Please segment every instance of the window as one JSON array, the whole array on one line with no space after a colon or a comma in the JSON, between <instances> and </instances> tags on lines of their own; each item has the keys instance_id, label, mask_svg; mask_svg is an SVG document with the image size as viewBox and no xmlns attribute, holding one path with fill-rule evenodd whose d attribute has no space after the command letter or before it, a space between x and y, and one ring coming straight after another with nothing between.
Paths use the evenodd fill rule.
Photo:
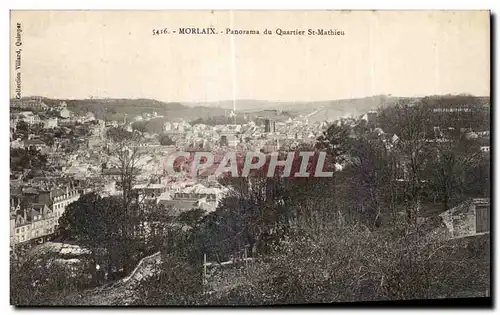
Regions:
<instances>
[{"instance_id":1,"label":"window","mask_svg":"<svg viewBox=\"0 0 500 315\"><path fill-rule=\"evenodd\" d=\"M490 228L490 208L489 206L477 205L476 208L476 233L489 232Z\"/></svg>"},{"instance_id":2,"label":"window","mask_svg":"<svg viewBox=\"0 0 500 315\"><path fill-rule=\"evenodd\" d=\"M17 228L16 231L16 233L19 233L19 228Z\"/></svg>"},{"instance_id":3,"label":"window","mask_svg":"<svg viewBox=\"0 0 500 315\"><path fill-rule=\"evenodd\" d=\"M24 232L25 231L24 226L22 229L21 227L21 232Z\"/></svg>"}]
</instances>

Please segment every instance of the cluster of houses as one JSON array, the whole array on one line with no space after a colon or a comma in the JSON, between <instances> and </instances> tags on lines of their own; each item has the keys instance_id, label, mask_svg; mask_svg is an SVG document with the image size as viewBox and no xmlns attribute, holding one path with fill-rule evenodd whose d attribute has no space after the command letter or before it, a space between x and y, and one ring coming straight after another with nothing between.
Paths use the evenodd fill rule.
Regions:
<instances>
[{"instance_id":1,"label":"cluster of houses","mask_svg":"<svg viewBox=\"0 0 500 315\"><path fill-rule=\"evenodd\" d=\"M308 142L312 143L322 132L329 123L325 122L313 123L309 124L306 119L291 119L280 122L267 119L263 119L263 124L259 124L254 121L249 121L243 124L210 125L202 124L191 125L186 122L165 122L164 129L164 133L176 142L177 145L185 150L189 148L208 150L226 149L263 151L266 152L273 152L281 148L296 147L301 143Z\"/></svg>"},{"instance_id":2,"label":"cluster of houses","mask_svg":"<svg viewBox=\"0 0 500 315\"><path fill-rule=\"evenodd\" d=\"M25 100L15 100L11 102L11 107L17 109L12 111L10 125L15 129L19 121L24 122L29 125L43 124L43 129L51 129L75 123L83 123L95 120L95 116L93 113L89 112L84 115L74 115L67 107L66 102L62 101L56 106L49 107L39 99L29 99Z\"/></svg>"},{"instance_id":3,"label":"cluster of houses","mask_svg":"<svg viewBox=\"0 0 500 315\"><path fill-rule=\"evenodd\" d=\"M71 203L79 199L80 195L85 191L70 184L56 186L56 184L49 186L41 184L37 186L33 185L21 185L17 187L11 187L10 214L11 246L16 246L26 244L41 243L51 238L57 230L59 218L63 215L67 206Z\"/></svg>"},{"instance_id":4,"label":"cluster of houses","mask_svg":"<svg viewBox=\"0 0 500 315\"><path fill-rule=\"evenodd\" d=\"M214 181L195 181L186 179L179 181L172 181L168 183L144 184L138 184L133 187L137 200L141 202L146 201L152 201L159 205L162 205L169 209L175 211L175 214L195 209L202 209L207 212L215 211L219 203L229 190L228 188Z\"/></svg>"}]
</instances>

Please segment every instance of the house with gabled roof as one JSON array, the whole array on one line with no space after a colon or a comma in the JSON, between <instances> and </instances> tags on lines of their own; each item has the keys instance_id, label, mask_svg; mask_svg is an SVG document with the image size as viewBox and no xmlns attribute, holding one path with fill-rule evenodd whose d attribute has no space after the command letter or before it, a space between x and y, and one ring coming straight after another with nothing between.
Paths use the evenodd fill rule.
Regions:
<instances>
[{"instance_id":1,"label":"house with gabled roof","mask_svg":"<svg viewBox=\"0 0 500 315\"><path fill-rule=\"evenodd\" d=\"M14 225L11 229L12 239L15 244L22 244L32 242L34 241L39 243L47 240L55 231L57 224L57 219L54 217L53 210L45 204L41 203L33 203L23 208L19 204L11 213Z\"/></svg>"}]
</instances>

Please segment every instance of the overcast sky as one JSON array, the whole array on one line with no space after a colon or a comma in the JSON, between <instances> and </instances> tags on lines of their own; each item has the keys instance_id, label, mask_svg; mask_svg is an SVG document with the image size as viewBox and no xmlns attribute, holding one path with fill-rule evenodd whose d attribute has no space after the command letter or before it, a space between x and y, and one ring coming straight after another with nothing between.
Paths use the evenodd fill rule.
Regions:
<instances>
[{"instance_id":1,"label":"overcast sky","mask_svg":"<svg viewBox=\"0 0 500 315\"><path fill-rule=\"evenodd\" d=\"M419 96L432 94L467 93L478 95L489 95L490 50L489 12L397 11L378 12L366 11L356 12L298 11L254 12L204 11L179 12L155 11L79 11L75 12L49 11L23 12L11 12L12 44L15 40L16 22L22 23L22 50L21 87L23 96L38 95L59 98L117 97L122 98L152 98L164 101L193 101L245 99L296 101L340 99L385 94L401 96ZM345 36L211 35L186 36L176 34L153 36L152 29L166 28L177 30L181 27L215 27L220 31L225 31L226 27L237 29L292 29L335 29L345 31ZM16 82L11 75L12 88Z\"/></svg>"}]
</instances>

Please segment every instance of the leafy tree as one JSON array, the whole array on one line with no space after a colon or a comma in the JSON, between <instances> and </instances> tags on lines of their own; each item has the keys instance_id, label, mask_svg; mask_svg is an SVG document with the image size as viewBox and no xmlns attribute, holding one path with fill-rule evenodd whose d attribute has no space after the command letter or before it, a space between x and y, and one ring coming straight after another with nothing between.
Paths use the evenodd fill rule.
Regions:
<instances>
[{"instance_id":1,"label":"leafy tree","mask_svg":"<svg viewBox=\"0 0 500 315\"><path fill-rule=\"evenodd\" d=\"M190 228L195 228L199 225L206 213L206 211L202 209L193 209L182 213L178 216L177 221L181 224Z\"/></svg>"},{"instance_id":2,"label":"leafy tree","mask_svg":"<svg viewBox=\"0 0 500 315\"><path fill-rule=\"evenodd\" d=\"M24 133L28 133L30 131L30 127L29 124L22 120L18 122L16 126L16 131L19 132Z\"/></svg>"},{"instance_id":3,"label":"leafy tree","mask_svg":"<svg viewBox=\"0 0 500 315\"><path fill-rule=\"evenodd\" d=\"M144 133L148 131L147 126L147 122L145 121L137 121L133 123L132 124L132 130L137 131L141 133Z\"/></svg>"},{"instance_id":4,"label":"leafy tree","mask_svg":"<svg viewBox=\"0 0 500 315\"><path fill-rule=\"evenodd\" d=\"M173 141L171 137L165 134L162 134L159 139L161 145L175 145L175 141Z\"/></svg>"},{"instance_id":5,"label":"leafy tree","mask_svg":"<svg viewBox=\"0 0 500 315\"><path fill-rule=\"evenodd\" d=\"M131 219L122 209L120 199L115 197L109 197L103 198L93 192L82 196L77 201L69 204L59 221L62 238L73 240L79 245L90 250L96 263L100 261L105 262L108 267L108 273L111 274L113 267L126 265L126 255L135 249L127 247L132 245L131 240L126 237L125 228L130 223Z\"/></svg>"},{"instance_id":6,"label":"leafy tree","mask_svg":"<svg viewBox=\"0 0 500 315\"><path fill-rule=\"evenodd\" d=\"M11 154L10 152L11 162L11 168L14 170L35 169L40 170L46 169L47 165L47 157L37 149L33 147L29 147L24 149L15 149L11 148Z\"/></svg>"},{"instance_id":7,"label":"leafy tree","mask_svg":"<svg viewBox=\"0 0 500 315\"><path fill-rule=\"evenodd\" d=\"M346 125L342 125L332 124L323 133L317 140L316 144L316 148L321 150L325 150L329 156L333 158L333 163L342 162L342 158L346 151L347 145L347 141L349 138L349 130Z\"/></svg>"},{"instance_id":8,"label":"leafy tree","mask_svg":"<svg viewBox=\"0 0 500 315\"><path fill-rule=\"evenodd\" d=\"M107 130L106 135L109 139L115 142L121 142L125 141L130 140L133 138L133 133L132 133L121 127L112 127Z\"/></svg>"}]
</instances>

